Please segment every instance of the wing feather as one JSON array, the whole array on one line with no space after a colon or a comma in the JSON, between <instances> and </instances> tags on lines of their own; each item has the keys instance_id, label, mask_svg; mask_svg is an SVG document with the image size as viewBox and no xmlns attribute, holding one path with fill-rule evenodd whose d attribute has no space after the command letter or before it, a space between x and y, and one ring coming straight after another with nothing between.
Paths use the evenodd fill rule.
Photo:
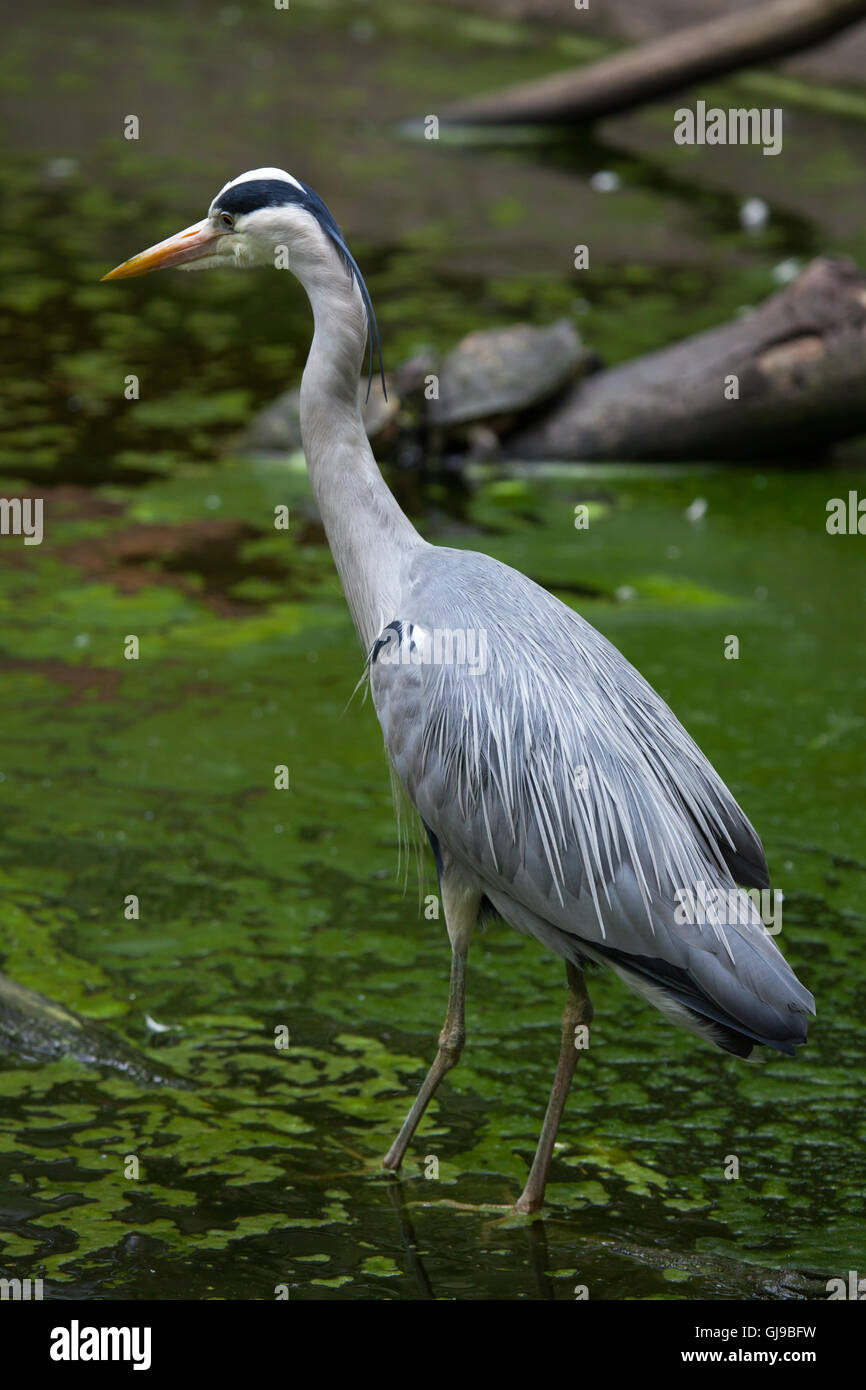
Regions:
<instances>
[{"instance_id":1,"label":"wing feather","mask_svg":"<svg viewBox=\"0 0 866 1390\"><path fill-rule=\"evenodd\" d=\"M571 938L616 954L652 958L697 978L725 1015L737 1000L746 1014L739 962L751 981L745 993L760 998L761 980L778 1004L780 980L788 986L788 1008L801 1011L812 1003L761 924L757 912L737 931L717 922L681 927L674 916L678 893L705 884L736 890L735 874L749 886L766 886L770 880L760 839L717 773L656 692L608 641L574 612L520 573L480 554L430 547L415 559L398 615L402 643L376 647L369 666L372 695L393 767L426 824L510 921L550 941ZM484 663L427 659L448 650L485 653Z\"/></svg>"}]
</instances>

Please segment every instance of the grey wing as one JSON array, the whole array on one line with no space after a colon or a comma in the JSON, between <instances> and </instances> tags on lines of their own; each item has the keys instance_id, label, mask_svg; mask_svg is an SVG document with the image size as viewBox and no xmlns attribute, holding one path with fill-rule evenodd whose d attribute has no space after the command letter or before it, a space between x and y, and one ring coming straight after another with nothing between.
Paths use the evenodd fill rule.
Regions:
<instances>
[{"instance_id":1,"label":"grey wing","mask_svg":"<svg viewBox=\"0 0 866 1390\"><path fill-rule=\"evenodd\" d=\"M488 898L514 926L534 933L562 955L574 950L606 960L634 984L634 974L690 1010L696 990L705 1016L746 1027L751 1036L777 1044L804 1030L791 1016L813 1006L745 898L742 923L678 923L676 906L703 884L736 892L736 881L763 887L769 882L761 841L720 778L657 694L612 645L575 613L518 572L473 552L430 549L415 561L400 612L374 645L370 663L371 690L392 765L425 823L450 854L479 880Z\"/></svg>"}]
</instances>

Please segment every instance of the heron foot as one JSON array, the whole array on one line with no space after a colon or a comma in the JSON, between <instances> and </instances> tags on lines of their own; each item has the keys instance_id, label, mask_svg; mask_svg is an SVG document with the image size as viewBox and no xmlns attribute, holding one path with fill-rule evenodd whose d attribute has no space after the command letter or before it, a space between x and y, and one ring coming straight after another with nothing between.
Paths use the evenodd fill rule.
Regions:
<instances>
[{"instance_id":1,"label":"heron foot","mask_svg":"<svg viewBox=\"0 0 866 1390\"><path fill-rule=\"evenodd\" d=\"M529 1192L528 1186L514 1204L512 1210L516 1213L522 1215L530 1215L542 1210L544 1199L544 1187L539 1194Z\"/></svg>"},{"instance_id":2,"label":"heron foot","mask_svg":"<svg viewBox=\"0 0 866 1390\"><path fill-rule=\"evenodd\" d=\"M396 1140L383 1159L382 1166L387 1170L395 1172L399 1169L409 1143L427 1104L443 1076L457 1064L461 1056L465 1040L464 1029L446 1029L441 1032L436 1058L413 1106Z\"/></svg>"},{"instance_id":3,"label":"heron foot","mask_svg":"<svg viewBox=\"0 0 866 1390\"><path fill-rule=\"evenodd\" d=\"M440 1034L437 1055L396 1139L382 1161L383 1168L394 1172L400 1167L405 1153L429 1101L443 1076L458 1063L465 1041L464 1003L466 950L453 953L449 1002L445 1022Z\"/></svg>"},{"instance_id":4,"label":"heron foot","mask_svg":"<svg viewBox=\"0 0 866 1390\"><path fill-rule=\"evenodd\" d=\"M515 1204L515 1213L528 1215L540 1210L543 1204L546 1184L557 1132L578 1058L575 1039L575 1030L578 1024L588 1024L592 1018L592 1006L586 988L582 970L567 961L568 996L562 1019L560 1056L538 1144L525 1188Z\"/></svg>"}]
</instances>

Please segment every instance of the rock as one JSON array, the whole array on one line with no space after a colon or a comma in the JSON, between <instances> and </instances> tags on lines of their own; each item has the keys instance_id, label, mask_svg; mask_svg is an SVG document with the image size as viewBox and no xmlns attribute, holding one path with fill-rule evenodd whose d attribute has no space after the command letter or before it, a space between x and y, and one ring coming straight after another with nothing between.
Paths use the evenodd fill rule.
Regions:
<instances>
[{"instance_id":1,"label":"rock","mask_svg":"<svg viewBox=\"0 0 866 1390\"><path fill-rule=\"evenodd\" d=\"M474 332L463 339L442 362L439 375L439 397L427 403L428 419L433 426L450 427L483 420L499 434L513 421L513 417L559 394L589 364L589 357L573 324L567 319L561 319L543 328L520 324L504 328Z\"/></svg>"}]
</instances>

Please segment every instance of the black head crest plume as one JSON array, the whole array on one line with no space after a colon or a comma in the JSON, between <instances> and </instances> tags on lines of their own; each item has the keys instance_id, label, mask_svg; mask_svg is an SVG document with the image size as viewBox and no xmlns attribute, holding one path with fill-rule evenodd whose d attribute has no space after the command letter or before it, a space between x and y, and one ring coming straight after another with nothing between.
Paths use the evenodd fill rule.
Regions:
<instances>
[{"instance_id":1,"label":"black head crest plume","mask_svg":"<svg viewBox=\"0 0 866 1390\"><path fill-rule=\"evenodd\" d=\"M219 195L219 209L239 215L270 206L297 205L314 217L340 253L349 274L353 276L361 293L367 316L368 329L369 373L366 399L369 400L374 371L374 353L378 358L380 375L384 394L387 399L382 352L377 320L370 295L362 274L344 239L341 229L324 201L312 188L296 180L274 179L250 179L232 185Z\"/></svg>"}]
</instances>

